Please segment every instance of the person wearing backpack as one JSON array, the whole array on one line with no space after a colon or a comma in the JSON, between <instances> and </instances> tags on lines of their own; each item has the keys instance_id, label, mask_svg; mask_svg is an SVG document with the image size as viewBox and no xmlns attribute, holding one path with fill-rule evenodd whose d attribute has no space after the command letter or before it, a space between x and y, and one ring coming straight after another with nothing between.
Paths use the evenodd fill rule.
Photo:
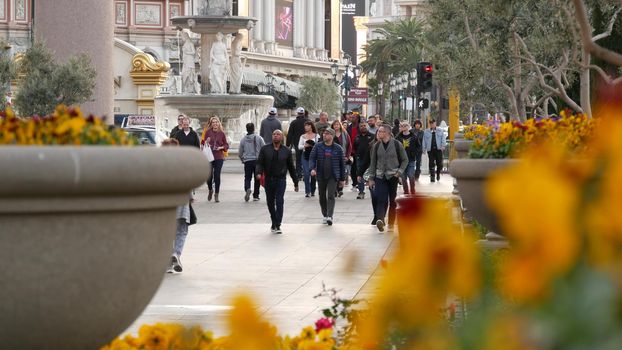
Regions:
<instances>
[{"instance_id":1,"label":"person wearing backpack","mask_svg":"<svg viewBox=\"0 0 622 350\"><path fill-rule=\"evenodd\" d=\"M389 213L388 218L389 231L392 230L395 222L397 205L395 200L397 195L397 190L398 184L408 164L408 157L402 143L396 140L392 136L392 131L390 125L382 124L377 131L378 142L371 149L370 165L366 172L365 176L368 180L368 186L375 191L376 202L374 210L376 217L376 225L380 233L384 231L387 208Z\"/></svg>"},{"instance_id":2,"label":"person wearing backpack","mask_svg":"<svg viewBox=\"0 0 622 350\"><path fill-rule=\"evenodd\" d=\"M239 148L239 156L244 165L244 171L245 177L244 179L245 201L248 202L252 191L253 201L259 201L260 183L256 178L254 182L253 190L251 190L251 181L255 176L256 163L260 150L265 144L263 138L255 134L255 127L253 123L247 123L246 125L247 135L240 141Z\"/></svg>"}]
</instances>

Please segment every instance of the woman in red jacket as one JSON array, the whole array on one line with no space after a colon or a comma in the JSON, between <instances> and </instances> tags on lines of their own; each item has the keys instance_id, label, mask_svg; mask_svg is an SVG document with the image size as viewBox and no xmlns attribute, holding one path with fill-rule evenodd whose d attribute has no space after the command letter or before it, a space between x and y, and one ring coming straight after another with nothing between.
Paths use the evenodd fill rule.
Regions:
<instances>
[{"instance_id":1,"label":"woman in red jacket","mask_svg":"<svg viewBox=\"0 0 622 350\"><path fill-rule=\"evenodd\" d=\"M214 156L214 161L212 161L212 176L208 179L207 183L209 191L208 196L208 201L211 201L212 196L217 204L219 201L219 193L221 181L221 173L225 158L226 158L225 154L228 150L229 146L219 118L213 115L209 120L208 125L202 136L201 146L208 144L211 148Z\"/></svg>"}]
</instances>

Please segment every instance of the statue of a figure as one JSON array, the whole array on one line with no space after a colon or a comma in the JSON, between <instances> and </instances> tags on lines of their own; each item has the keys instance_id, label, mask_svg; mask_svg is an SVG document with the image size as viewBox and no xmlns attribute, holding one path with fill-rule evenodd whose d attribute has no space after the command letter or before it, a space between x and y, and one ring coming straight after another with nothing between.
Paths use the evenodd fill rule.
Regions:
<instances>
[{"instance_id":1,"label":"statue of a figure","mask_svg":"<svg viewBox=\"0 0 622 350\"><path fill-rule=\"evenodd\" d=\"M210 92L217 94L226 94L226 80L228 56L226 44L223 42L224 36L220 31L216 35L216 40L212 45L210 53L210 74L209 78L210 84Z\"/></svg>"},{"instance_id":2,"label":"statue of a figure","mask_svg":"<svg viewBox=\"0 0 622 350\"><path fill-rule=\"evenodd\" d=\"M183 57L182 58L183 65L181 74L182 78L182 93L197 93L199 92L196 87L196 81L197 81L195 69L195 62L196 50L194 44L189 35L185 30L182 34L183 43L182 50Z\"/></svg>"},{"instance_id":3,"label":"statue of a figure","mask_svg":"<svg viewBox=\"0 0 622 350\"><path fill-rule=\"evenodd\" d=\"M241 56L244 37L242 32L237 32L233 41L231 45L230 68L230 82L229 93L236 94L241 93L241 87L243 75L243 69L242 60Z\"/></svg>"},{"instance_id":4,"label":"statue of a figure","mask_svg":"<svg viewBox=\"0 0 622 350\"><path fill-rule=\"evenodd\" d=\"M200 11L202 15L208 15L217 16L230 15L231 11L230 0L206 0L203 9Z\"/></svg>"}]
</instances>

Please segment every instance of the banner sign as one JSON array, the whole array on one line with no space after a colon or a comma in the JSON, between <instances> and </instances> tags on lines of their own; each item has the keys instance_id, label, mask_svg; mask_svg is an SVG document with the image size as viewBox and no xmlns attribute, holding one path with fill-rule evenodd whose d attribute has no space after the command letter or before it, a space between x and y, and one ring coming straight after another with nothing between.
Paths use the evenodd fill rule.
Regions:
<instances>
[{"instance_id":1,"label":"banner sign","mask_svg":"<svg viewBox=\"0 0 622 350\"><path fill-rule=\"evenodd\" d=\"M361 104L367 104L368 102L368 89L366 88L353 88L349 90L348 98L348 102L356 103Z\"/></svg>"},{"instance_id":2,"label":"banner sign","mask_svg":"<svg viewBox=\"0 0 622 350\"><path fill-rule=\"evenodd\" d=\"M294 29L293 12L293 0L276 0L275 3L275 40L280 46L293 47L293 33Z\"/></svg>"},{"instance_id":3,"label":"banner sign","mask_svg":"<svg viewBox=\"0 0 622 350\"><path fill-rule=\"evenodd\" d=\"M343 52L349 54L354 65L358 64L357 49L357 37L354 25L354 16L366 16L366 7L365 0L341 0L341 13L342 35L341 40Z\"/></svg>"}]
</instances>

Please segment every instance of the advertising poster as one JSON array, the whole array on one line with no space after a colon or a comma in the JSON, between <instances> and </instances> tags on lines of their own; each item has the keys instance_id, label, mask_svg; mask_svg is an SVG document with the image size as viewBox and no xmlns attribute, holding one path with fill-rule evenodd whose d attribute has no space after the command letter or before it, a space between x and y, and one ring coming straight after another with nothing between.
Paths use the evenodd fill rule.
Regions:
<instances>
[{"instance_id":1,"label":"advertising poster","mask_svg":"<svg viewBox=\"0 0 622 350\"><path fill-rule=\"evenodd\" d=\"M366 5L365 0L343 0L341 3L341 12L342 34L341 43L342 41L342 48L344 52L351 56L353 64L358 64L358 57L356 57L357 49L357 38L353 16L366 16Z\"/></svg>"},{"instance_id":2,"label":"advertising poster","mask_svg":"<svg viewBox=\"0 0 622 350\"><path fill-rule=\"evenodd\" d=\"M275 0L275 13L276 17L275 22L275 40L280 46L293 47L293 32L294 28L293 24L293 0Z\"/></svg>"}]
</instances>

